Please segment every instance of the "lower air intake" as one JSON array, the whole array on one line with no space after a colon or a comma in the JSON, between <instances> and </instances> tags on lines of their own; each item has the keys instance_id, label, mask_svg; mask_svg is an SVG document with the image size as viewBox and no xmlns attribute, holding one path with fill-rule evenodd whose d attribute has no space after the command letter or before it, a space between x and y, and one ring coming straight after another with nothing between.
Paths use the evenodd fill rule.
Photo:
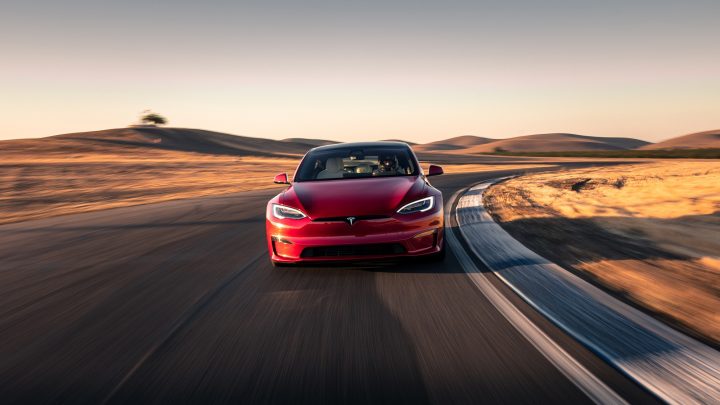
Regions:
<instances>
[{"instance_id":1,"label":"lower air intake","mask_svg":"<svg viewBox=\"0 0 720 405\"><path fill-rule=\"evenodd\" d=\"M354 256L394 255L399 254L404 254L406 251L402 244L394 243L392 244L377 244L355 245L348 245L328 246L307 248L302 251L301 257L305 258L316 257L331 257Z\"/></svg>"}]
</instances>

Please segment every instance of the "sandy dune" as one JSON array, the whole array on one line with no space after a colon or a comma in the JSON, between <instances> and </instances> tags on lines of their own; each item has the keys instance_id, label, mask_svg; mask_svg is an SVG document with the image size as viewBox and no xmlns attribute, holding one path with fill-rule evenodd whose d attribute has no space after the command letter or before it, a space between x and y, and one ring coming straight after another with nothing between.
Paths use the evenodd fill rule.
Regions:
<instances>
[{"instance_id":1,"label":"sandy dune","mask_svg":"<svg viewBox=\"0 0 720 405\"><path fill-rule=\"evenodd\" d=\"M690 149L713 148L720 148L720 129L714 130L695 133L690 134L669 139L655 144L645 145L640 149Z\"/></svg>"}]
</instances>

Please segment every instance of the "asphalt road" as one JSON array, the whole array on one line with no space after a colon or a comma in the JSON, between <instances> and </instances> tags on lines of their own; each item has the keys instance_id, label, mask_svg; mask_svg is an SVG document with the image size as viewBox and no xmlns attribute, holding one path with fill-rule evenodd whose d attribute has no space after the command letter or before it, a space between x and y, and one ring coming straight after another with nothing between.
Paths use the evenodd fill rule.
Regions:
<instances>
[{"instance_id":1,"label":"asphalt road","mask_svg":"<svg viewBox=\"0 0 720 405\"><path fill-rule=\"evenodd\" d=\"M589 402L582 392L555 368L500 315L471 282L450 253L443 263L410 262L337 267L273 269L268 261L264 236L264 206L275 190L146 205L0 226L0 397L4 403L236 402L463 403ZM638 388L585 352L579 355L622 395L636 402L650 398ZM498 173L439 176L431 180L448 198L457 190ZM558 341L573 346L571 339L558 335Z\"/></svg>"}]
</instances>

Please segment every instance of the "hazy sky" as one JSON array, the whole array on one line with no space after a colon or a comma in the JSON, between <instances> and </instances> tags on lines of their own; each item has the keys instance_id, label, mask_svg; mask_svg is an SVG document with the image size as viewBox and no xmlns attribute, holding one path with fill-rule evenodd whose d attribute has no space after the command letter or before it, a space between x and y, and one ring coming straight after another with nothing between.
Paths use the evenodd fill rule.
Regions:
<instances>
[{"instance_id":1,"label":"hazy sky","mask_svg":"<svg viewBox=\"0 0 720 405\"><path fill-rule=\"evenodd\" d=\"M0 139L47 136L60 133L120 127L133 122L141 110L152 109L169 117L172 126L203 128L243 135L276 138L307 137L349 140L396 138L422 142L466 134L499 137L545 132L571 132L592 135L636 137L654 141L686 133L720 127L720 1L595 1L297 1L162 1L58 1L0 0Z\"/></svg>"}]
</instances>

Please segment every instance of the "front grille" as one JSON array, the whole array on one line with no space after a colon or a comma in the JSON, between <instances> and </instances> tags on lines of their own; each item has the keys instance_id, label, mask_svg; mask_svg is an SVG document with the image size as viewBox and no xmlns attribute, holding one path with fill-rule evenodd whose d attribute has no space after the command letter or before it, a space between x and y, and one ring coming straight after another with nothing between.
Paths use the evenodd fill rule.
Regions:
<instances>
[{"instance_id":1,"label":"front grille","mask_svg":"<svg viewBox=\"0 0 720 405\"><path fill-rule=\"evenodd\" d=\"M349 216L345 217L327 217L317 218L313 219L313 222L348 222L347 218L353 216ZM390 218L386 215L366 215L362 216L354 216L354 222L365 220L373 220Z\"/></svg>"},{"instance_id":2,"label":"front grille","mask_svg":"<svg viewBox=\"0 0 720 405\"><path fill-rule=\"evenodd\" d=\"M305 248L302 252L301 257L305 258L316 257L330 257L353 256L393 255L398 254L402 254L406 252L405 248L400 243L391 243L387 244L346 245L328 246Z\"/></svg>"}]
</instances>

